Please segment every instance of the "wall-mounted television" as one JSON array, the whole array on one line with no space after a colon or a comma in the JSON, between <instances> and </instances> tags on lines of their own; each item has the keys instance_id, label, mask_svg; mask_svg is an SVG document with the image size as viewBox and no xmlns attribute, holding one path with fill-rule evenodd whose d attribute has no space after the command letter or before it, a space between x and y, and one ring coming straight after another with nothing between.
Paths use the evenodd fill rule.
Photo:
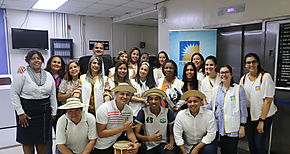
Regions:
<instances>
[{"instance_id":1,"label":"wall-mounted television","mask_svg":"<svg viewBox=\"0 0 290 154\"><path fill-rule=\"evenodd\" d=\"M12 33L12 48L15 49L49 49L48 46L48 31L46 30L37 30L25 29L13 28L11 29Z\"/></svg>"}]
</instances>

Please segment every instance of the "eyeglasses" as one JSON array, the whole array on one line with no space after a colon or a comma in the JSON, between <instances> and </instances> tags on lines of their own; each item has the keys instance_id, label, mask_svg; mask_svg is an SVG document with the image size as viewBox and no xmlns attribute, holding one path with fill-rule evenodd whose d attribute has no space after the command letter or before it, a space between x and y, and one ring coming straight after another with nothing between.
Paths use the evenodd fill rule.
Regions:
<instances>
[{"instance_id":1,"label":"eyeglasses","mask_svg":"<svg viewBox=\"0 0 290 154\"><path fill-rule=\"evenodd\" d=\"M225 75L231 73L228 71L224 71L226 72L221 72L219 73Z\"/></svg>"},{"instance_id":2,"label":"eyeglasses","mask_svg":"<svg viewBox=\"0 0 290 154\"><path fill-rule=\"evenodd\" d=\"M251 61L247 61L246 64L248 65L252 64L253 65L257 64L257 61L255 60Z\"/></svg>"},{"instance_id":3,"label":"eyeglasses","mask_svg":"<svg viewBox=\"0 0 290 154\"><path fill-rule=\"evenodd\" d=\"M95 49L103 49L103 47L95 47Z\"/></svg>"},{"instance_id":4,"label":"eyeglasses","mask_svg":"<svg viewBox=\"0 0 290 154\"><path fill-rule=\"evenodd\" d=\"M201 102L201 100L188 100L187 103L197 103Z\"/></svg>"}]
</instances>

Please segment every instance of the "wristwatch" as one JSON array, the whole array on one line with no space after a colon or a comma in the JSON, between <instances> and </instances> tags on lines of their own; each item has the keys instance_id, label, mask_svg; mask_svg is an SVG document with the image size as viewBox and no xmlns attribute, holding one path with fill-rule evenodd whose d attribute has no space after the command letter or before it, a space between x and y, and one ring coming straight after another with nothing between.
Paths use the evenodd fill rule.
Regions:
<instances>
[{"instance_id":1,"label":"wristwatch","mask_svg":"<svg viewBox=\"0 0 290 154\"><path fill-rule=\"evenodd\" d=\"M259 121L265 122L265 119L259 118Z\"/></svg>"}]
</instances>

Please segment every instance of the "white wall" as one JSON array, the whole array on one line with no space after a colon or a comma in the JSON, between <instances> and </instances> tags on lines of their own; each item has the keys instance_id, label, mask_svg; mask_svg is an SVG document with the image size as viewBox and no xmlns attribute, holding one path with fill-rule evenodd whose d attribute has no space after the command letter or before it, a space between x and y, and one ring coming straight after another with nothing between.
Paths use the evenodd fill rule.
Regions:
<instances>
[{"instance_id":1,"label":"white wall","mask_svg":"<svg viewBox=\"0 0 290 154\"><path fill-rule=\"evenodd\" d=\"M119 24L113 24L113 48L114 56L116 56L120 50L127 50L128 52L134 47L138 47L139 49L140 42L145 42L146 44L144 49L141 49L142 52L146 52L150 54L156 54L158 50L157 46L158 40L158 29L157 27L145 26L129 25Z\"/></svg>"},{"instance_id":2,"label":"white wall","mask_svg":"<svg viewBox=\"0 0 290 154\"><path fill-rule=\"evenodd\" d=\"M157 34L158 28L156 27L142 26L132 25L112 24L112 19L110 18L93 17L87 16L70 15L55 13L51 13L35 12L29 11L28 16L26 11L7 9L8 40L10 56L11 72L12 75L16 73L19 66L26 66L24 58L28 51L12 49L11 36L11 28L20 28L43 30L48 30L49 34L49 38L65 38L65 37L73 39L74 44L73 48L74 52L74 58L78 58L82 56L91 54L92 52L88 50L88 44L89 40L106 40L110 42L110 51L105 51L105 54L117 55L119 50L129 50L135 46L139 47L139 43L142 41L146 42L146 48L143 50L152 54L156 54L158 41L157 42L158 32ZM46 62L50 56L50 51L42 51ZM70 30L66 29L66 25L61 23L65 17L67 24L71 26ZM63 33L67 30L67 36Z\"/></svg>"},{"instance_id":3,"label":"white wall","mask_svg":"<svg viewBox=\"0 0 290 154\"><path fill-rule=\"evenodd\" d=\"M222 24L227 24L237 22L243 22L257 20L274 17L290 15L290 1L288 0L238 0L240 1L234 0L170 0L165 2L158 5L158 7L166 6L166 18L164 21L159 18L158 30L158 34L159 38L158 43L159 51L164 50L169 52L169 35L168 30L184 29L203 28L204 26L208 26ZM244 3L245 3L245 12L231 15L221 16L217 16L218 8L227 7Z\"/></svg>"},{"instance_id":4,"label":"white wall","mask_svg":"<svg viewBox=\"0 0 290 154\"><path fill-rule=\"evenodd\" d=\"M8 42L10 57L10 65L11 73L12 75L16 73L19 66L25 66L27 65L24 59L25 55L27 54L28 50L24 50L12 49L11 32L11 28L24 28L31 29L44 30L48 30L49 34L49 37L53 36L52 28L52 18L51 14L48 13L30 12L27 14L27 11L22 11L7 9L7 18L8 38ZM42 51L43 57L47 60L50 56L49 52L47 51ZM26 14L27 15L28 16L25 21Z\"/></svg>"}]
</instances>

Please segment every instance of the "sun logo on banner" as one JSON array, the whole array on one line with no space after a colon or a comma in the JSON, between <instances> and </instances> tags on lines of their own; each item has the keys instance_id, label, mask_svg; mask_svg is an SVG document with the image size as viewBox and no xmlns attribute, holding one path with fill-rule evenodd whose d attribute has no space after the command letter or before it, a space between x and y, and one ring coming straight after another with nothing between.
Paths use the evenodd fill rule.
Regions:
<instances>
[{"instance_id":1,"label":"sun logo on banner","mask_svg":"<svg viewBox=\"0 0 290 154\"><path fill-rule=\"evenodd\" d=\"M192 54L197 53L195 52L199 53L200 51L200 42L198 41L180 41L180 49L179 47L180 53L180 61L190 61L191 59Z\"/></svg>"}]
</instances>

